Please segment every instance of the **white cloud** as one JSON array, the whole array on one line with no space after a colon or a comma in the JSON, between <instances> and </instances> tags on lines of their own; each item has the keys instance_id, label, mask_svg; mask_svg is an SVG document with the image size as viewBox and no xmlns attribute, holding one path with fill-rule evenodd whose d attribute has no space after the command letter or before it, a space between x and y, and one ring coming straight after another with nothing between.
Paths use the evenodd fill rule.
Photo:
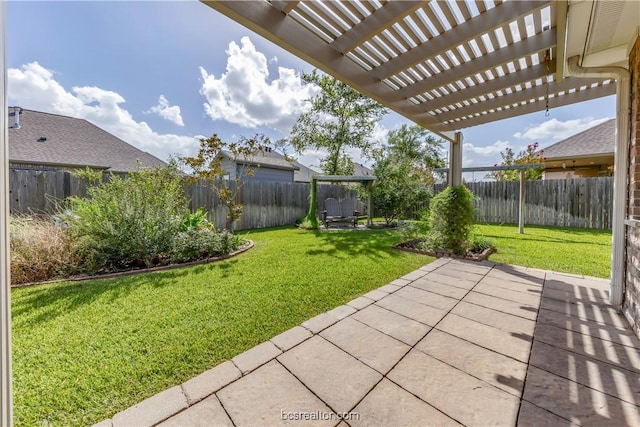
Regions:
<instances>
[{"instance_id":1,"label":"white cloud","mask_svg":"<svg viewBox=\"0 0 640 427\"><path fill-rule=\"evenodd\" d=\"M577 119L564 121L560 121L554 118L538 125L526 128L524 132L518 132L514 134L514 138L523 139L536 140L553 139L558 140L563 139L597 125L609 119L607 118L594 119L593 117L588 117Z\"/></svg>"},{"instance_id":2,"label":"white cloud","mask_svg":"<svg viewBox=\"0 0 640 427\"><path fill-rule=\"evenodd\" d=\"M69 92L54 78L54 74L37 62L31 62L19 68L8 68L8 97L11 104L31 109L86 119L125 141L164 160L172 154L177 153L188 155L197 152L198 142L197 137L157 133L144 121L137 122L130 113L120 105L126 102L120 94L93 86L73 87Z\"/></svg>"},{"instance_id":3,"label":"white cloud","mask_svg":"<svg viewBox=\"0 0 640 427\"><path fill-rule=\"evenodd\" d=\"M267 59L263 53L258 52L248 37L242 37L240 47L236 42L231 42L226 52L228 56L226 70L219 78L200 67L200 71L203 81L200 93L205 96L207 101L204 105L206 113L214 120L222 120L248 128L254 128L258 126L267 126L284 134L288 133L298 117L308 106L307 100L317 93L318 89L313 85L303 85L300 75L290 68L278 67L278 78L270 80Z\"/></svg>"},{"instance_id":4,"label":"white cloud","mask_svg":"<svg viewBox=\"0 0 640 427\"><path fill-rule=\"evenodd\" d=\"M161 94L159 97L157 105L152 107L149 111L144 113L155 113L164 119L169 121L179 126L184 126L183 119L181 115L181 110L179 106L170 106L169 102L165 96Z\"/></svg>"},{"instance_id":5,"label":"white cloud","mask_svg":"<svg viewBox=\"0 0 640 427\"><path fill-rule=\"evenodd\" d=\"M515 146L508 141L497 140L493 144L485 146L476 146L472 143L467 142L463 143L463 167L469 167L492 166L502 161L500 154L508 147L512 148L515 152L518 152L524 148L520 146Z\"/></svg>"}]
</instances>

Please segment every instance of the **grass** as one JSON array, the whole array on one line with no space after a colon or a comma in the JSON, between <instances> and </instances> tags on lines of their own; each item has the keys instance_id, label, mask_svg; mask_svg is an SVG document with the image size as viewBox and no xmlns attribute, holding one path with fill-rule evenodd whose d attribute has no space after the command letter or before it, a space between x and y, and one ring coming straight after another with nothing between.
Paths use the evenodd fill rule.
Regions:
<instances>
[{"instance_id":1,"label":"grass","mask_svg":"<svg viewBox=\"0 0 640 427\"><path fill-rule=\"evenodd\" d=\"M306 232L288 228L254 231L247 236L256 243L253 249L235 258L219 263L128 277L13 289L12 294L15 425L85 425L100 421L156 393L186 380L322 312L344 303L370 290L385 284L433 259L390 249L400 236L390 231Z\"/></svg>"},{"instance_id":2,"label":"grass","mask_svg":"<svg viewBox=\"0 0 640 427\"><path fill-rule=\"evenodd\" d=\"M246 236L255 241L255 248L233 259L212 264L122 278L12 289L14 395L16 425L85 425L100 421L156 393L186 380L322 312L344 303L370 290L385 284L434 259L390 249L400 238L396 231L347 231L315 232L282 228L253 231ZM492 240L499 250L490 260L578 274L608 277L611 232L527 227L524 235L518 235L516 226L479 225L478 232Z\"/></svg>"},{"instance_id":3,"label":"grass","mask_svg":"<svg viewBox=\"0 0 640 427\"><path fill-rule=\"evenodd\" d=\"M489 260L503 263L514 264L575 274L606 278L610 276L611 236L611 231L525 226L525 234L519 235L517 225L476 225L476 232L490 239L498 249L497 253L491 255Z\"/></svg>"}]
</instances>

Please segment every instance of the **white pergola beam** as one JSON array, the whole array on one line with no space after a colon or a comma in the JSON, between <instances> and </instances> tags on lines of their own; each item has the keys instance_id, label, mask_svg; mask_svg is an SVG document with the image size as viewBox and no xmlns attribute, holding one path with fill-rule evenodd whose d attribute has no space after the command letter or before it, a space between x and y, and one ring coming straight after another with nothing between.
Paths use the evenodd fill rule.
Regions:
<instances>
[{"instance_id":1,"label":"white pergola beam","mask_svg":"<svg viewBox=\"0 0 640 427\"><path fill-rule=\"evenodd\" d=\"M588 86L599 83L604 79L587 79L567 78L560 85L554 82L544 83L526 90L515 91L510 94L499 96L483 101L479 101L469 106L461 107L435 115L442 122L450 121L461 117L465 117L486 111L494 110L501 107L511 106L532 100L543 103L546 101L539 101L539 97L546 97L548 91L549 95L556 95L561 92L570 90L580 84Z\"/></svg>"},{"instance_id":2,"label":"white pergola beam","mask_svg":"<svg viewBox=\"0 0 640 427\"><path fill-rule=\"evenodd\" d=\"M275 0L277 1L272 1L271 4L279 10L286 15L287 14L291 12L297 5L300 1L301 0L289 1L285 1Z\"/></svg>"},{"instance_id":3,"label":"white pergola beam","mask_svg":"<svg viewBox=\"0 0 640 427\"><path fill-rule=\"evenodd\" d=\"M492 80L486 81L482 84L476 84L441 97L411 107L409 111L419 114L445 107L474 98L508 88L541 78L555 72L556 66L555 61L551 61L547 69L547 64L540 64L508 74L502 77L498 77Z\"/></svg>"},{"instance_id":4,"label":"white pergola beam","mask_svg":"<svg viewBox=\"0 0 640 427\"><path fill-rule=\"evenodd\" d=\"M411 13L424 4L422 1L392 1L387 3L367 17L330 43L331 47L344 54L354 49L361 44L390 27L401 18Z\"/></svg>"},{"instance_id":5,"label":"white pergola beam","mask_svg":"<svg viewBox=\"0 0 640 427\"><path fill-rule=\"evenodd\" d=\"M385 63L374 69L373 73L380 79L386 78L444 52L503 25L507 21L512 21L516 18L548 5L548 1L511 1L495 7L461 24L450 30L443 33L416 47L405 54L391 59ZM429 5L425 4L425 10Z\"/></svg>"},{"instance_id":6,"label":"white pergola beam","mask_svg":"<svg viewBox=\"0 0 640 427\"><path fill-rule=\"evenodd\" d=\"M395 90L381 82L353 61L332 48L328 44L278 9L265 1L204 1L206 5L234 20L321 70L344 82L365 95L389 107L398 113L417 123L444 138L449 139L441 131L454 130L441 125L437 130L432 127L437 123L434 118L426 117L416 120L405 108L411 106L410 101L403 105L389 105L388 101L393 95Z\"/></svg>"},{"instance_id":7,"label":"white pergola beam","mask_svg":"<svg viewBox=\"0 0 640 427\"><path fill-rule=\"evenodd\" d=\"M555 29L549 29L538 34L473 60L449 70L447 70L400 89L396 91L393 95L392 101L398 101L416 96L424 93L431 89L437 88L463 79L518 59L550 48L554 46L556 42L556 34Z\"/></svg>"},{"instance_id":8,"label":"white pergola beam","mask_svg":"<svg viewBox=\"0 0 640 427\"><path fill-rule=\"evenodd\" d=\"M540 111L545 110L546 106L546 101L540 101L498 111L488 112L472 118L464 119L446 125L444 128L448 129L452 127L459 129L464 129L470 127ZM608 84L561 96L556 96L549 99L548 104L550 109L611 95L616 94L616 89L614 84ZM434 128L438 129L437 124Z\"/></svg>"}]
</instances>

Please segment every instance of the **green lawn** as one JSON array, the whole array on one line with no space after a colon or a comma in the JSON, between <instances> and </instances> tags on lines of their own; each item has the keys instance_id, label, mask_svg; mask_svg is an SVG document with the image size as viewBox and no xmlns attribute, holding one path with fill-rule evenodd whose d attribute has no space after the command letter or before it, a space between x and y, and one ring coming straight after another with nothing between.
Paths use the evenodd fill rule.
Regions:
<instances>
[{"instance_id":1,"label":"green lawn","mask_svg":"<svg viewBox=\"0 0 640 427\"><path fill-rule=\"evenodd\" d=\"M227 261L163 272L120 278L13 289L13 352L15 419L16 425L86 425L102 420L156 393L186 380L322 312L344 303L370 290L385 284L433 260L429 257L392 250L391 245L400 239L393 231L306 232L290 228L253 231L247 235L257 244L250 251ZM516 226L478 226L479 231L494 241L500 251L490 258L497 261L560 271L606 277L609 271L610 233L589 231L527 227L525 236L518 235Z\"/></svg>"},{"instance_id":2,"label":"green lawn","mask_svg":"<svg viewBox=\"0 0 640 427\"><path fill-rule=\"evenodd\" d=\"M123 278L59 284L13 290L13 352L15 419L16 425L86 425L102 420L164 389L182 382L308 319L400 277L434 259L390 249L399 238L395 233L382 231L313 233L290 228L253 231L247 237L255 241L255 248L237 257L220 263Z\"/></svg>"},{"instance_id":3,"label":"green lawn","mask_svg":"<svg viewBox=\"0 0 640 427\"><path fill-rule=\"evenodd\" d=\"M499 251L489 257L491 261L525 266L596 277L608 278L610 274L611 236L611 231L525 226L525 235L519 235L517 225L476 225L477 233L490 238Z\"/></svg>"}]
</instances>

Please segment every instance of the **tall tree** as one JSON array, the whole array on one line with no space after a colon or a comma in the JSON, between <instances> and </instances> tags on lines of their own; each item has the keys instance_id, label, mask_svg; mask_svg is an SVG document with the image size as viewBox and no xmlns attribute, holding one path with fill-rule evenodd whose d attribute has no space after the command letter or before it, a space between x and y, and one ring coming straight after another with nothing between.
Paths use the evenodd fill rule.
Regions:
<instances>
[{"instance_id":1,"label":"tall tree","mask_svg":"<svg viewBox=\"0 0 640 427\"><path fill-rule=\"evenodd\" d=\"M526 149L521 151L516 154L510 147L506 147L504 151L500 153L503 161L493 166L507 166L531 164L542 164L546 159L544 156L544 150L538 150L539 144L536 142L533 144L528 145ZM501 181L515 181L520 179L520 170L501 170L488 173L486 178L492 178ZM544 171L544 167L526 169L525 176L527 180L536 180L541 179Z\"/></svg>"},{"instance_id":2,"label":"tall tree","mask_svg":"<svg viewBox=\"0 0 640 427\"><path fill-rule=\"evenodd\" d=\"M302 78L308 84L316 84L320 89L320 93L310 100L311 106L310 110L302 114L292 128L290 143L299 154L308 149L325 149L329 153L322 161L321 166L324 173L332 175L351 174L353 170L353 162L346 152L347 148L359 148L365 156L370 154L372 146L370 137L375 125L387 111L385 107L373 100L361 94L342 82L328 75L320 74L315 70L310 74L303 74Z\"/></svg>"},{"instance_id":3,"label":"tall tree","mask_svg":"<svg viewBox=\"0 0 640 427\"><path fill-rule=\"evenodd\" d=\"M436 138L425 129L416 125L410 126L404 125L400 128L389 132L387 145L375 151L375 163L373 169L376 179L374 183L371 195L375 210L384 216L387 224L402 215L410 209L426 202L430 194L430 185L434 183L435 177L431 169L444 166L444 161L441 150L442 146L442 141Z\"/></svg>"}]
</instances>

